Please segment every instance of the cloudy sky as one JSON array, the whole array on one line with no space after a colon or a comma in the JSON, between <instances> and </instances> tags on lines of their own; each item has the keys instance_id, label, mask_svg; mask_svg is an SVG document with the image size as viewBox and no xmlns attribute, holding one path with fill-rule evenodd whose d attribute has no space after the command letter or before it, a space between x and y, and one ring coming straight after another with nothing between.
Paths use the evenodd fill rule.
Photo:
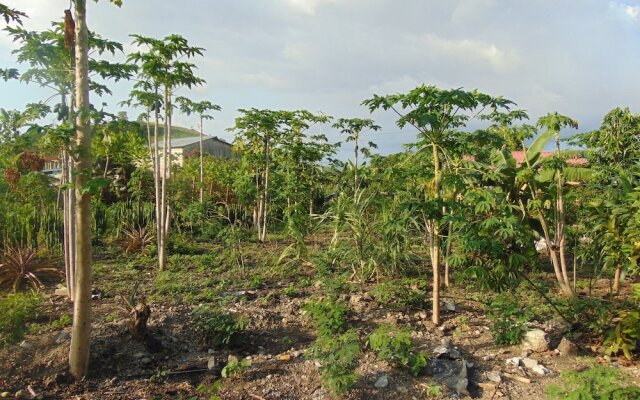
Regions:
<instances>
[{"instance_id":1,"label":"cloudy sky","mask_svg":"<svg viewBox=\"0 0 640 400\"><path fill-rule=\"evenodd\" d=\"M385 94L406 91L424 82L446 88L476 89L513 100L534 119L552 110L577 118L581 131L597 127L603 115L614 106L629 106L635 113L640 111L640 0L232 0L126 0L120 9L103 0L98 3L88 2L89 27L105 37L122 42L127 50L131 50L129 33L158 37L174 33L184 35L191 43L206 48L205 57L194 60L207 85L181 94L197 100L207 99L221 105L224 110L205 126L208 133L231 139L225 129L232 126L238 108L305 109L338 117L369 117L369 112L359 104L373 94ZM30 16L23 25L30 30L48 29L51 21L61 18L69 0L0 0L9 6L25 11ZM411 132L399 132L392 114L381 112L372 116L384 129L371 137L384 153L399 151L403 144L413 140ZM0 82L0 108L21 108L27 103L48 97L48 91L21 84ZM0 67L19 67L11 54L12 44L5 32L0 32ZM113 84L114 95L103 99L117 112L117 102L126 99L130 84ZM196 120L177 115L176 123L196 128ZM338 141L338 135L325 127L323 131Z\"/></svg>"}]
</instances>

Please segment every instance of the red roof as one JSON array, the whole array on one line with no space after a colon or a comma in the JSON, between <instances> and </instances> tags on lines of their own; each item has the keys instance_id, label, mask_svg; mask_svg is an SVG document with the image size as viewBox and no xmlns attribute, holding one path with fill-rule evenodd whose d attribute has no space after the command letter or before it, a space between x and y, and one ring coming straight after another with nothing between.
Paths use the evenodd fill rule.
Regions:
<instances>
[{"instance_id":1,"label":"red roof","mask_svg":"<svg viewBox=\"0 0 640 400\"><path fill-rule=\"evenodd\" d=\"M588 164L586 159L582 157L574 156L572 158L568 158L565 162L569 165L574 165L579 166ZM524 151L512 151L512 155L518 165L522 164L525 160L526 155ZM546 158L554 155L556 151L543 151L539 154L541 158Z\"/></svg>"}]
</instances>

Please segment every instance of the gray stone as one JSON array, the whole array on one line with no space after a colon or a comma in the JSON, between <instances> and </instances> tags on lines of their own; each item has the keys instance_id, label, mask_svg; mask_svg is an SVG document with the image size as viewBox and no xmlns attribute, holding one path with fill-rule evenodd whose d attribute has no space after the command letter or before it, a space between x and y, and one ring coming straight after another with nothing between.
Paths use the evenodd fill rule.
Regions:
<instances>
[{"instance_id":1,"label":"gray stone","mask_svg":"<svg viewBox=\"0 0 640 400\"><path fill-rule=\"evenodd\" d=\"M549 370L545 367L542 365L539 364L532 368L531 369L533 372L543 376L549 373Z\"/></svg>"},{"instance_id":2,"label":"gray stone","mask_svg":"<svg viewBox=\"0 0 640 400\"><path fill-rule=\"evenodd\" d=\"M55 341L56 344L60 344L69 341L71 337L69 333L65 331L63 331L59 333L56 338Z\"/></svg>"},{"instance_id":3,"label":"gray stone","mask_svg":"<svg viewBox=\"0 0 640 400\"><path fill-rule=\"evenodd\" d=\"M134 354L134 358L139 359L143 359L141 358L145 357L145 353L143 352L138 352Z\"/></svg>"},{"instance_id":4,"label":"gray stone","mask_svg":"<svg viewBox=\"0 0 640 400\"><path fill-rule=\"evenodd\" d=\"M577 355L578 349L577 345L564 337L559 344L557 349L562 355L567 356L573 356Z\"/></svg>"},{"instance_id":5,"label":"gray stone","mask_svg":"<svg viewBox=\"0 0 640 400\"><path fill-rule=\"evenodd\" d=\"M468 385L469 383L467 369L467 360L429 359L428 366L434 379L441 382L451 389L454 390L459 394L463 394L468 395Z\"/></svg>"},{"instance_id":6,"label":"gray stone","mask_svg":"<svg viewBox=\"0 0 640 400\"><path fill-rule=\"evenodd\" d=\"M511 366L515 366L517 367L521 365L522 359L519 357L513 357L506 360L506 365Z\"/></svg>"},{"instance_id":7,"label":"gray stone","mask_svg":"<svg viewBox=\"0 0 640 400\"><path fill-rule=\"evenodd\" d=\"M486 373L486 375L487 379L492 382L499 383L503 380L499 371L490 371Z\"/></svg>"},{"instance_id":8,"label":"gray stone","mask_svg":"<svg viewBox=\"0 0 640 400\"><path fill-rule=\"evenodd\" d=\"M148 357L145 357L140 360L140 362L143 364L150 364L152 361L152 359Z\"/></svg>"},{"instance_id":9,"label":"gray stone","mask_svg":"<svg viewBox=\"0 0 640 400\"><path fill-rule=\"evenodd\" d=\"M445 300L444 307L446 310L451 311L456 311L457 309L456 303L451 300Z\"/></svg>"},{"instance_id":10,"label":"gray stone","mask_svg":"<svg viewBox=\"0 0 640 400\"><path fill-rule=\"evenodd\" d=\"M549 350L549 335L544 331L540 329L536 329L526 332L521 345L522 349L530 349L536 352L544 352Z\"/></svg>"},{"instance_id":11,"label":"gray stone","mask_svg":"<svg viewBox=\"0 0 640 400\"><path fill-rule=\"evenodd\" d=\"M388 376L385 374L383 374L377 379L374 385L377 388L385 388L387 387L389 382L388 380Z\"/></svg>"},{"instance_id":12,"label":"gray stone","mask_svg":"<svg viewBox=\"0 0 640 400\"><path fill-rule=\"evenodd\" d=\"M534 359L529 358L525 358L521 360L522 364L525 368L532 369L535 367L539 365L538 361Z\"/></svg>"},{"instance_id":13,"label":"gray stone","mask_svg":"<svg viewBox=\"0 0 640 400\"><path fill-rule=\"evenodd\" d=\"M408 388L406 386L402 385L397 385L395 389L399 392L402 393L406 393L408 392Z\"/></svg>"},{"instance_id":14,"label":"gray stone","mask_svg":"<svg viewBox=\"0 0 640 400\"><path fill-rule=\"evenodd\" d=\"M207 368L210 370L214 369L217 365L217 361L215 357L211 356L208 360Z\"/></svg>"}]
</instances>

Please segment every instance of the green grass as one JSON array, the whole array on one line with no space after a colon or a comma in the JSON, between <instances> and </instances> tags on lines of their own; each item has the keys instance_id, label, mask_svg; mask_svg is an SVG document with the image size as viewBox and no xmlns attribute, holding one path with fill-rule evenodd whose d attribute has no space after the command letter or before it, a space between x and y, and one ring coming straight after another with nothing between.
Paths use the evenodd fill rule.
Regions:
<instances>
[{"instance_id":1,"label":"green grass","mask_svg":"<svg viewBox=\"0 0 640 400\"><path fill-rule=\"evenodd\" d=\"M176 126L172 126L171 133L171 137L174 139L193 137L196 137L200 135L199 131L189 128L182 127ZM164 127L161 125L158 130L159 138L160 141L164 136ZM153 133L153 125L151 128L152 135Z\"/></svg>"}]
</instances>

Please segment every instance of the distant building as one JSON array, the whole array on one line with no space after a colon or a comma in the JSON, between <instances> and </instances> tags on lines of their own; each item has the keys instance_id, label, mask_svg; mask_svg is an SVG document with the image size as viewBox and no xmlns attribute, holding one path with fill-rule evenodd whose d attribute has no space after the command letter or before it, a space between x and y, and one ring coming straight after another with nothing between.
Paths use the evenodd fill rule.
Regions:
<instances>
[{"instance_id":1,"label":"distant building","mask_svg":"<svg viewBox=\"0 0 640 400\"><path fill-rule=\"evenodd\" d=\"M46 175L52 177L57 180L59 180L62 174L62 160L57 156L52 156L48 155L43 157L44 159L44 164L43 168L41 172Z\"/></svg>"},{"instance_id":2,"label":"distant building","mask_svg":"<svg viewBox=\"0 0 640 400\"><path fill-rule=\"evenodd\" d=\"M189 137L185 138L172 139L171 143L171 151L172 163L175 165L183 166L185 158L191 155L197 155L200 151L200 137ZM229 143L215 136L204 136L203 141L203 153L222 158L232 158L232 145ZM163 148L164 144L163 142L159 144L159 148Z\"/></svg>"}]
</instances>

